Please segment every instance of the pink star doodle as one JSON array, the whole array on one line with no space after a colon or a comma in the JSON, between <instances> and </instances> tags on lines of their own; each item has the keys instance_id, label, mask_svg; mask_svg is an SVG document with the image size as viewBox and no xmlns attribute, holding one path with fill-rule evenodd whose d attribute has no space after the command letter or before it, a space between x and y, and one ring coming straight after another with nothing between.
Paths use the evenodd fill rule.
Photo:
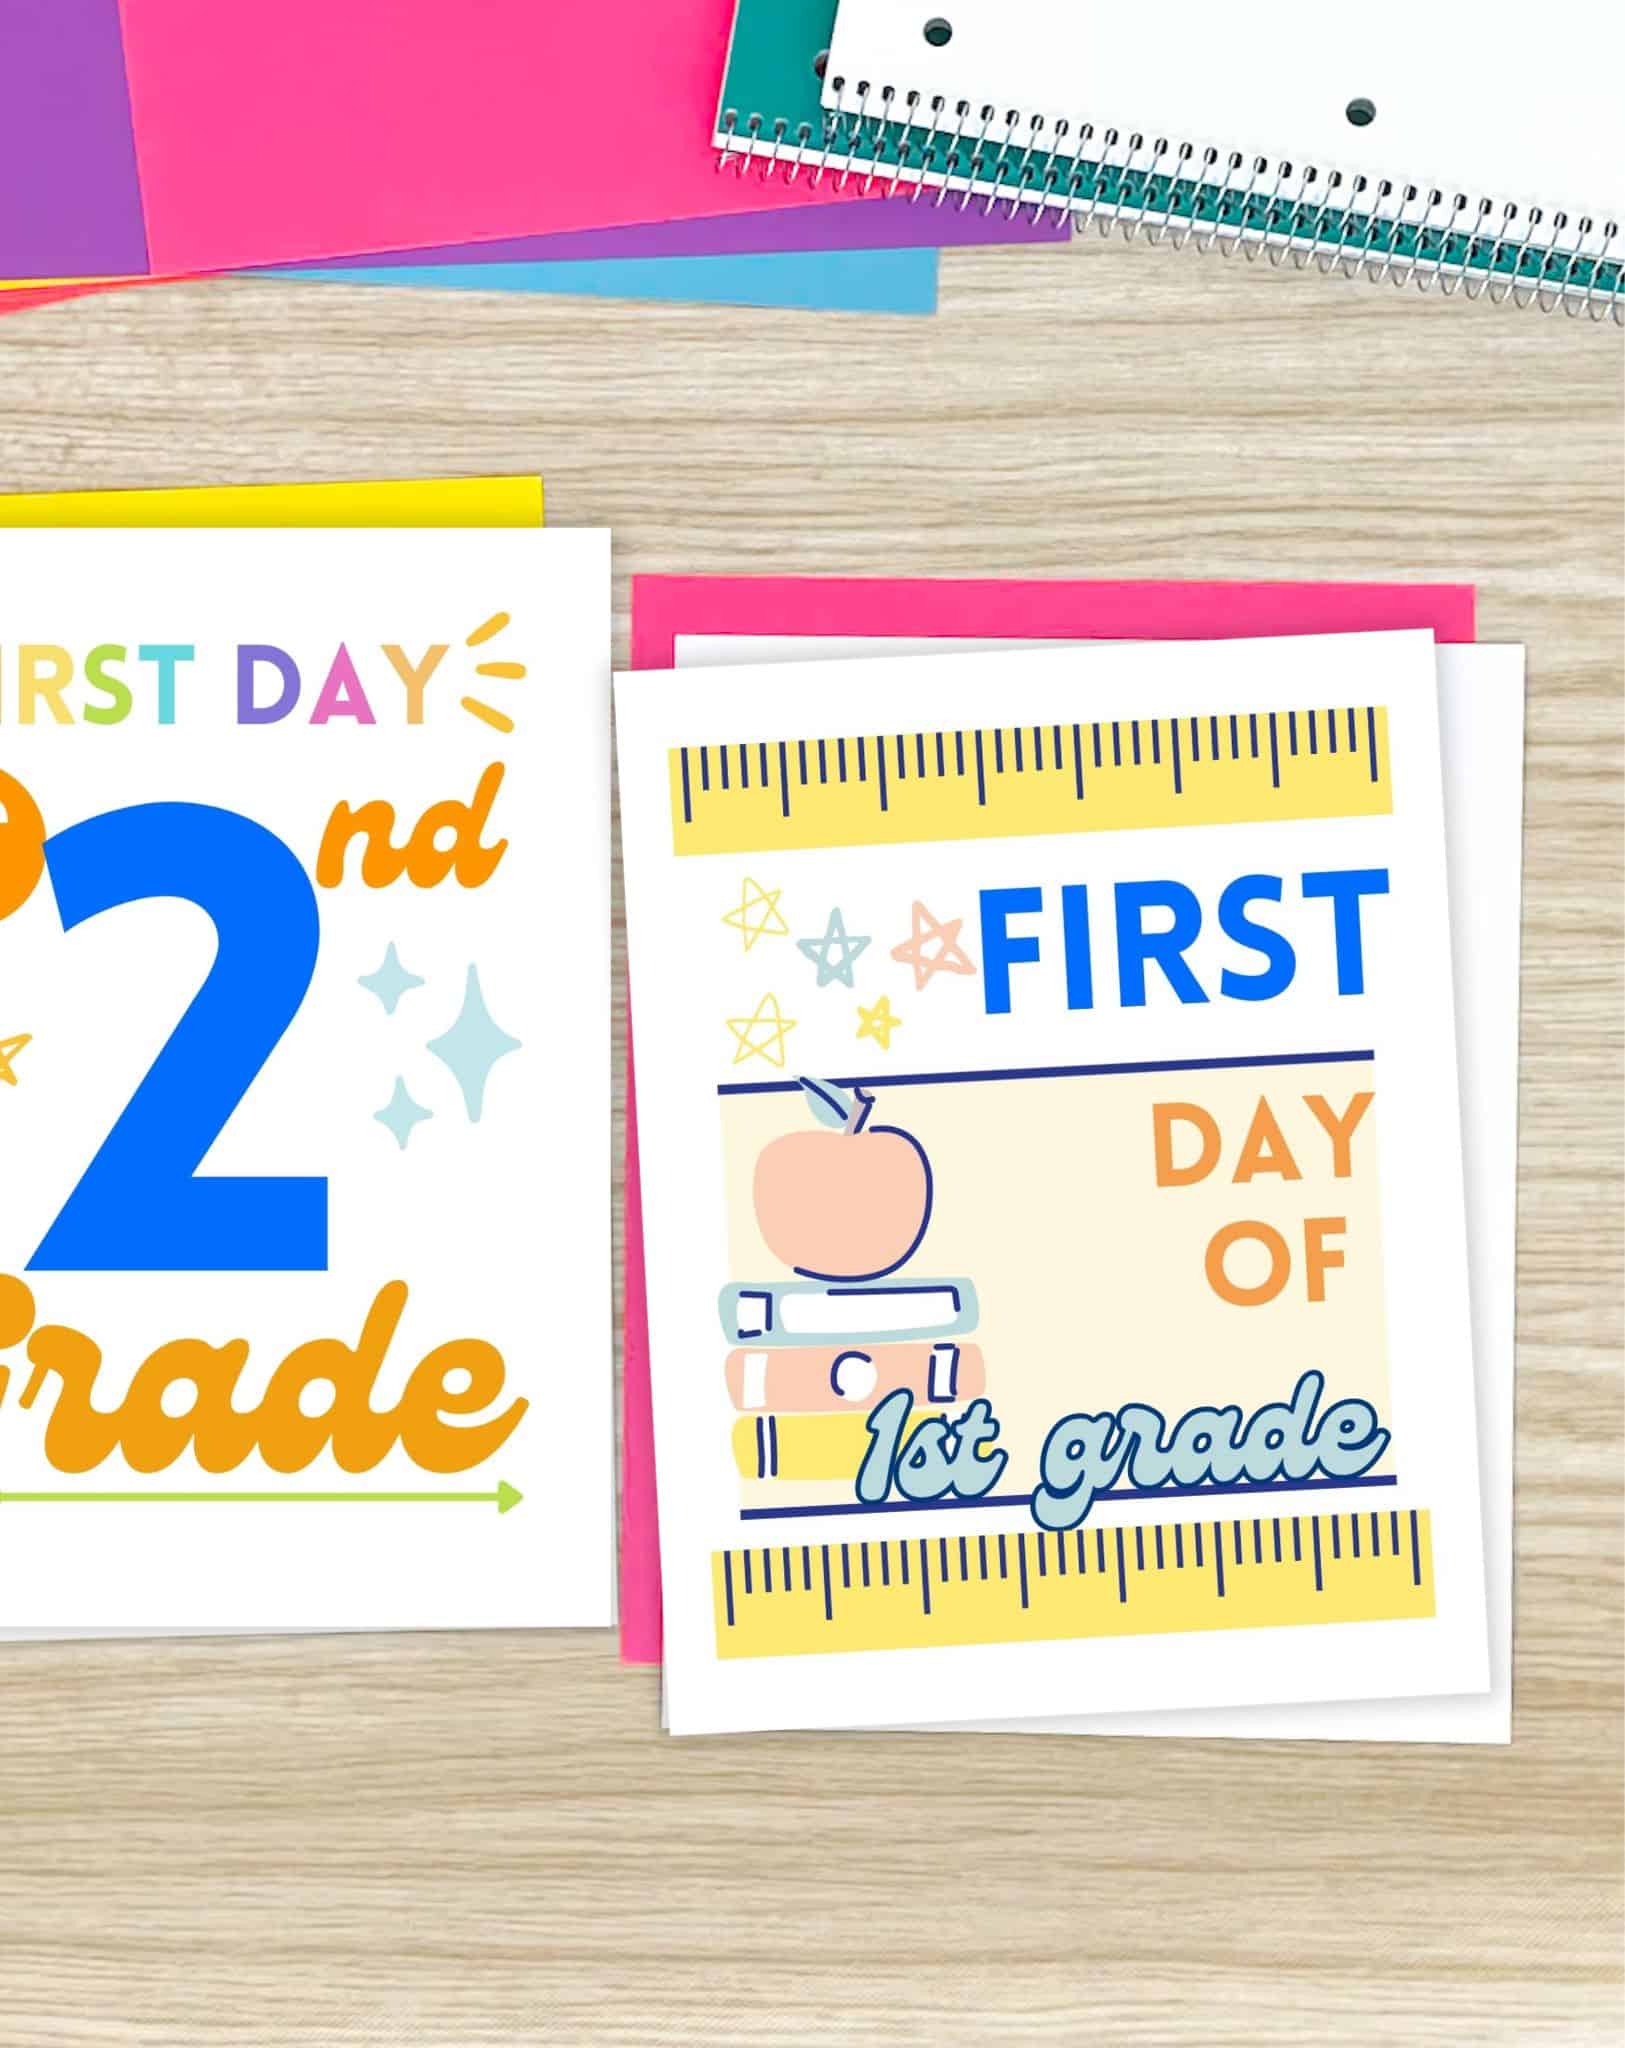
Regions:
<instances>
[{"instance_id":1,"label":"pink star doodle","mask_svg":"<svg viewBox=\"0 0 1625 2048\"><path fill-rule=\"evenodd\" d=\"M939 921L918 900L912 906L913 929L909 939L892 950L891 957L912 967L916 990L923 990L938 971L972 976L976 971L975 964L958 940L963 918Z\"/></svg>"}]
</instances>

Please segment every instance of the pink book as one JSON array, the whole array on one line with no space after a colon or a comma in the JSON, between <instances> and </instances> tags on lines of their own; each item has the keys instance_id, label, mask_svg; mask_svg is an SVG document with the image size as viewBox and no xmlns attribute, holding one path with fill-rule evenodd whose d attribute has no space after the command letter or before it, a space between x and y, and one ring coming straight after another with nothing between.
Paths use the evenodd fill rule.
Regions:
<instances>
[{"instance_id":1,"label":"pink book","mask_svg":"<svg viewBox=\"0 0 1625 2048\"><path fill-rule=\"evenodd\" d=\"M1244 638L1430 628L1440 642L1471 642L1475 632L1472 586L1321 583L666 577L633 578L631 666L635 669L671 669L679 634L1064 640ZM641 1207L629 1038L626 1182L626 1271L620 1608L622 1658L629 1663L658 1663L661 1652L660 1564Z\"/></svg>"}]
</instances>

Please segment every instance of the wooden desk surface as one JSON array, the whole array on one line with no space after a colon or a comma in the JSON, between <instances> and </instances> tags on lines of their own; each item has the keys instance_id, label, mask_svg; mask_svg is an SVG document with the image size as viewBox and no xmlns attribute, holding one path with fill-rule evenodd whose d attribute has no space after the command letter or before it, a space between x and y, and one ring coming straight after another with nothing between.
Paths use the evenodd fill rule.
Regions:
<instances>
[{"instance_id":1,"label":"wooden desk surface","mask_svg":"<svg viewBox=\"0 0 1625 2048\"><path fill-rule=\"evenodd\" d=\"M522 2044L1010 2044L1599 2043L1621 2038L1621 348L1611 330L1092 240L1077 250L950 254L935 321L665 309L244 282L131 292L0 321L0 488L37 489L541 469L551 522L614 528L621 656L629 571L757 571L1456 578L1478 583L1481 637L1528 642L1530 669L1520 1220L1516 1736L1510 1751L916 1736L664 1741L652 1676L623 1671L603 1634L39 1646L0 1654L0 2041L6 2048Z\"/></svg>"}]
</instances>

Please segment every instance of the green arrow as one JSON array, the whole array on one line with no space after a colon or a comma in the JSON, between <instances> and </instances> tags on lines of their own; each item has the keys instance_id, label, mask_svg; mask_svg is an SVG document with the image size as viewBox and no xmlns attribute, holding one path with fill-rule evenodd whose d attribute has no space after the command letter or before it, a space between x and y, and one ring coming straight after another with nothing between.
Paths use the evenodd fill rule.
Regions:
<instances>
[{"instance_id":1,"label":"green arrow","mask_svg":"<svg viewBox=\"0 0 1625 2048\"><path fill-rule=\"evenodd\" d=\"M326 1503L405 1504L438 1503L495 1504L499 1514L505 1514L522 1500L522 1494L508 1483L499 1481L494 1491L331 1491L309 1492L281 1491L28 1491L0 1490L0 1504L127 1503L185 1504L204 1503L267 1504Z\"/></svg>"}]
</instances>

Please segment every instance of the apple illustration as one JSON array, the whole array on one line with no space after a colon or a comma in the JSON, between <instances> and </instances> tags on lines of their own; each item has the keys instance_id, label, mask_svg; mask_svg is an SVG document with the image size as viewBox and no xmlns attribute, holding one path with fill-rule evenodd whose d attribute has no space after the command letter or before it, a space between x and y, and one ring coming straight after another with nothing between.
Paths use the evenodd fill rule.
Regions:
<instances>
[{"instance_id":1,"label":"apple illustration","mask_svg":"<svg viewBox=\"0 0 1625 2048\"><path fill-rule=\"evenodd\" d=\"M848 1091L832 1083L799 1077L803 1096L819 1127L782 1134L765 1145L757 1160L753 1185L754 1209L763 1238L772 1253L803 1278L848 1281L874 1280L894 1272L912 1256L923 1238L932 1211L933 1181L928 1155L914 1137L900 1128L870 1123L875 1097L861 1086Z\"/></svg>"}]
</instances>

